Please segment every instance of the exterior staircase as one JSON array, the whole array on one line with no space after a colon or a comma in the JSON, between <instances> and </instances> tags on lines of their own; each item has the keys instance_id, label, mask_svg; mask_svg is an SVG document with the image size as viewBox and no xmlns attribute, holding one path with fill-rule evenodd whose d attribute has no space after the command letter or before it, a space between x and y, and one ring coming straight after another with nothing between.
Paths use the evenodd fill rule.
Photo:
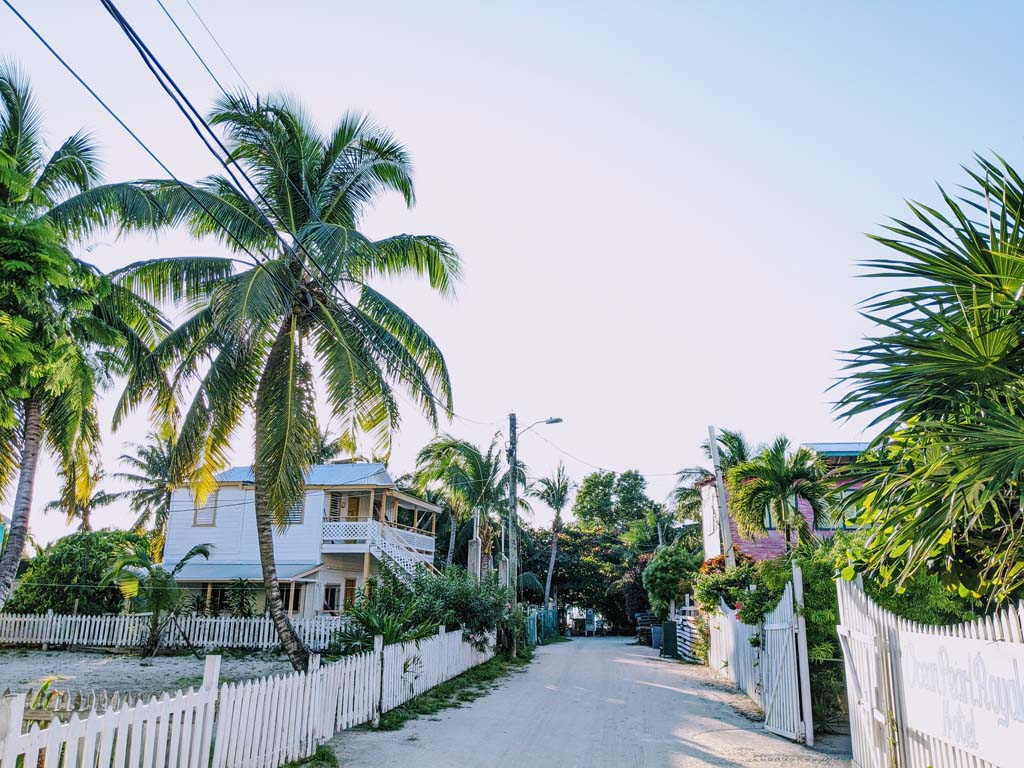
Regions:
<instances>
[{"instance_id":1,"label":"exterior staircase","mask_svg":"<svg viewBox=\"0 0 1024 768\"><path fill-rule=\"evenodd\" d=\"M394 567L395 572L404 583L409 583L414 575L418 566L422 566L436 573L437 571L432 562L426 560L408 545L406 541L390 526L377 524L378 535L370 543L371 552L381 561L386 561Z\"/></svg>"}]
</instances>

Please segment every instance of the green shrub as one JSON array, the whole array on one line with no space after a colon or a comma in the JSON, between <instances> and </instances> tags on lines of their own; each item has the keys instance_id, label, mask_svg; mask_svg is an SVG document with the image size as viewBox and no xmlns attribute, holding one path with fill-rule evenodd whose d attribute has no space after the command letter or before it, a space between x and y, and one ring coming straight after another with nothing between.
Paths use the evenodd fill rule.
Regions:
<instances>
[{"instance_id":1,"label":"green shrub","mask_svg":"<svg viewBox=\"0 0 1024 768\"><path fill-rule=\"evenodd\" d=\"M119 612L125 603L116 585L98 587L107 568L123 545L148 542L145 536L120 530L99 530L72 534L55 541L33 559L12 596L4 606L4 611L10 613L45 613L49 610L62 614L71 614L77 602L77 613L90 615Z\"/></svg>"},{"instance_id":2,"label":"green shrub","mask_svg":"<svg viewBox=\"0 0 1024 768\"><path fill-rule=\"evenodd\" d=\"M667 617L670 602L690 589L690 584L701 563L701 556L686 549L681 541L658 551L643 571L642 580L643 586L647 593L652 610L661 621Z\"/></svg>"}]
</instances>

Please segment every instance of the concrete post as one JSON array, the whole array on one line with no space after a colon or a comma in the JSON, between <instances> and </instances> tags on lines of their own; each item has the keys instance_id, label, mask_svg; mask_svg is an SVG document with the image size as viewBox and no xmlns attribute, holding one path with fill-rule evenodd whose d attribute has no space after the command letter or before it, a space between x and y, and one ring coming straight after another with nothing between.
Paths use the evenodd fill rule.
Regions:
<instances>
[{"instance_id":1,"label":"concrete post","mask_svg":"<svg viewBox=\"0 0 1024 768\"><path fill-rule=\"evenodd\" d=\"M481 579L481 565L482 541L478 538L472 538L468 544L468 556L467 564L469 572L478 583Z\"/></svg>"},{"instance_id":2,"label":"concrete post","mask_svg":"<svg viewBox=\"0 0 1024 768\"><path fill-rule=\"evenodd\" d=\"M498 562L498 576L499 584L504 587L509 587L509 562L508 557L502 554Z\"/></svg>"}]
</instances>

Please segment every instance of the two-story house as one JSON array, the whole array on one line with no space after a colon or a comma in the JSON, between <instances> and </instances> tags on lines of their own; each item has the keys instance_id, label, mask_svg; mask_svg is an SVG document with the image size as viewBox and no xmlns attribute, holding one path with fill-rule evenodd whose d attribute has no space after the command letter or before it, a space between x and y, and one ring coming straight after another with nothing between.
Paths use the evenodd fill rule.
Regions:
<instances>
[{"instance_id":1,"label":"two-story house","mask_svg":"<svg viewBox=\"0 0 1024 768\"><path fill-rule=\"evenodd\" d=\"M703 483L700 488L702 497L701 518L705 558L711 558L722 554L722 540L716 482L712 479ZM785 553L785 543L783 533L773 529L766 516L768 535L752 539L740 536L735 522L730 515L729 521L732 543L743 552L759 560L777 557ZM830 471L852 463L870 444L859 442L832 442L828 443L805 443L805 447L816 450ZM798 506L803 517L807 520L813 535L819 538L829 538L837 531L851 526L843 519L822 521L815 527L813 511L805 501L798 499ZM728 497L726 507L728 512Z\"/></svg>"},{"instance_id":2,"label":"two-story house","mask_svg":"<svg viewBox=\"0 0 1024 768\"><path fill-rule=\"evenodd\" d=\"M401 576L410 576L419 565L433 568L437 507L400 490L382 463L340 463L314 466L308 474L303 502L288 511L287 526L273 532L274 553L281 592L291 616L303 617L344 612L385 561ZM212 546L210 559L195 558L185 565L177 579L192 591L206 596L207 606L215 612L223 609L227 588L239 577L262 586L262 574L255 522L253 468L236 466L217 475L217 488L200 507L189 487L173 492L164 553L165 567L172 568L193 545L206 543ZM265 609L262 595L257 602L257 611Z\"/></svg>"}]
</instances>

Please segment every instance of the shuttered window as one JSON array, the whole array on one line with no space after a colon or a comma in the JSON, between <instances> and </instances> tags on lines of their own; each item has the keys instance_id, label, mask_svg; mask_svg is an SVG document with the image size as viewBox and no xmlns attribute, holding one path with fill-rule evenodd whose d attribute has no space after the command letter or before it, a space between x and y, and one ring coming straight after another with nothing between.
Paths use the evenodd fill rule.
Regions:
<instances>
[{"instance_id":1,"label":"shuttered window","mask_svg":"<svg viewBox=\"0 0 1024 768\"><path fill-rule=\"evenodd\" d=\"M216 525L216 515L218 495L219 491L215 491L208 496L205 505L195 508L194 512L193 527L211 527Z\"/></svg>"},{"instance_id":2,"label":"shuttered window","mask_svg":"<svg viewBox=\"0 0 1024 768\"><path fill-rule=\"evenodd\" d=\"M291 505L286 509L285 516L285 521L287 525L301 524L303 521L303 515L304 499Z\"/></svg>"}]
</instances>

